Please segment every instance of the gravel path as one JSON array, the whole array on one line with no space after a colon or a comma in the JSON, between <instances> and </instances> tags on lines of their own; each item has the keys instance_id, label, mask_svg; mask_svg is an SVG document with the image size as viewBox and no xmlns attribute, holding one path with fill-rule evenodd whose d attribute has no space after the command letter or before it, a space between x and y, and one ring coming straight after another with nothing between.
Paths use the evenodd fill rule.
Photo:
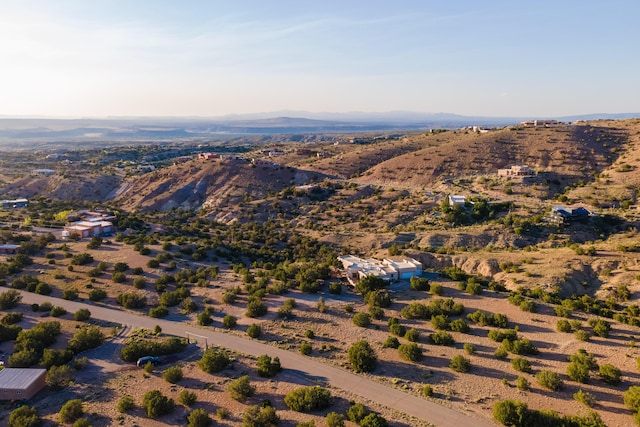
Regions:
<instances>
[{"instance_id":1,"label":"gravel path","mask_svg":"<svg viewBox=\"0 0 640 427\"><path fill-rule=\"evenodd\" d=\"M309 377L341 389L441 427L487 427L492 425L483 420L477 419L427 400L387 386L363 376L354 374L348 371L301 355L250 339L167 320L152 318L114 309L25 292L21 292L23 297L22 302L29 304L48 301L63 307L70 312L74 312L81 308L89 309L93 318L115 322L131 327L152 329L158 324L164 333L185 337L189 334L206 338L208 344L225 347L240 353L257 356L267 354L273 357L279 357L284 368L300 372ZM113 348L107 347L106 352L113 354Z\"/></svg>"}]
</instances>

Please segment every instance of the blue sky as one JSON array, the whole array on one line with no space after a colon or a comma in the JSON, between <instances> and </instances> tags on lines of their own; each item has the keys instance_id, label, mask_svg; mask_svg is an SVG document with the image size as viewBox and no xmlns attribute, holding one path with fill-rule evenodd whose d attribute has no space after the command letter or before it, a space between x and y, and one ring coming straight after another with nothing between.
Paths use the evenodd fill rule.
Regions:
<instances>
[{"instance_id":1,"label":"blue sky","mask_svg":"<svg viewBox=\"0 0 640 427\"><path fill-rule=\"evenodd\" d=\"M128 1L115 0L69 1L3 0L0 6L0 115L25 116L209 116L289 110L320 112L383 112L387 111L446 112L468 115L545 117L592 113L640 112L640 57L637 53L640 39L640 1L433 1L429 0L255 1Z\"/></svg>"}]
</instances>

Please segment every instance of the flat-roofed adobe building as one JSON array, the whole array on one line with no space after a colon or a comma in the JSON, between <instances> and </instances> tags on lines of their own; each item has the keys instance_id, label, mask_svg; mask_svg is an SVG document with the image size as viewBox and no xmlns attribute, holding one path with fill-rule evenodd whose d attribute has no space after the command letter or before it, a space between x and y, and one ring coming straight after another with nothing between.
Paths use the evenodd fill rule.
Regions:
<instances>
[{"instance_id":1,"label":"flat-roofed adobe building","mask_svg":"<svg viewBox=\"0 0 640 427\"><path fill-rule=\"evenodd\" d=\"M348 280L353 286L361 279L367 276L376 276L388 282L409 279L414 276L420 276L422 273L422 263L410 258L399 261L395 261L390 259L385 259L381 261L373 258L364 259L351 255L338 256L338 260L342 263L347 275Z\"/></svg>"},{"instance_id":2,"label":"flat-roofed adobe building","mask_svg":"<svg viewBox=\"0 0 640 427\"><path fill-rule=\"evenodd\" d=\"M0 371L0 400L22 400L29 399L45 387L46 369L16 368L5 368Z\"/></svg>"}]
</instances>

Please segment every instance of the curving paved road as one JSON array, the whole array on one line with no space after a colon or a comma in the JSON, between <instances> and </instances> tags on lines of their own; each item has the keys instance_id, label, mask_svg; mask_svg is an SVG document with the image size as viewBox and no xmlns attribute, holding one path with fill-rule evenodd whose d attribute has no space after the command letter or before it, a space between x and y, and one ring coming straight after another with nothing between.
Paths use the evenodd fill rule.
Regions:
<instances>
[{"instance_id":1,"label":"curving paved road","mask_svg":"<svg viewBox=\"0 0 640 427\"><path fill-rule=\"evenodd\" d=\"M483 420L474 418L424 399L387 386L370 379L298 354L246 338L202 328L197 328L181 323L138 315L114 309L25 292L21 292L23 304L41 303L47 301L63 307L70 312L74 312L81 308L89 309L93 318L110 321L138 328L142 327L152 329L158 324L164 333L180 336L191 334L206 338L209 344L228 348L241 353L257 356L268 354L272 357L278 356L284 368L298 370L312 377L320 378L333 386L441 427L488 427L493 425Z\"/></svg>"}]
</instances>

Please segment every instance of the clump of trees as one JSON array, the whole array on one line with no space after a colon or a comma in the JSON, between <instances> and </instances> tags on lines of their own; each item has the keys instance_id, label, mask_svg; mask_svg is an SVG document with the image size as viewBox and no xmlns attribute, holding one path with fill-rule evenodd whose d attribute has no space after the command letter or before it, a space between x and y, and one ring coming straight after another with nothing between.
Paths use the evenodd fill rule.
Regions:
<instances>
[{"instance_id":1,"label":"clump of trees","mask_svg":"<svg viewBox=\"0 0 640 427\"><path fill-rule=\"evenodd\" d=\"M291 410L302 412L308 412L322 410L328 408L331 403L331 393L327 390L319 386L311 386L294 389L285 396L284 401L287 407Z\"/></svg>"}]
</instances>

